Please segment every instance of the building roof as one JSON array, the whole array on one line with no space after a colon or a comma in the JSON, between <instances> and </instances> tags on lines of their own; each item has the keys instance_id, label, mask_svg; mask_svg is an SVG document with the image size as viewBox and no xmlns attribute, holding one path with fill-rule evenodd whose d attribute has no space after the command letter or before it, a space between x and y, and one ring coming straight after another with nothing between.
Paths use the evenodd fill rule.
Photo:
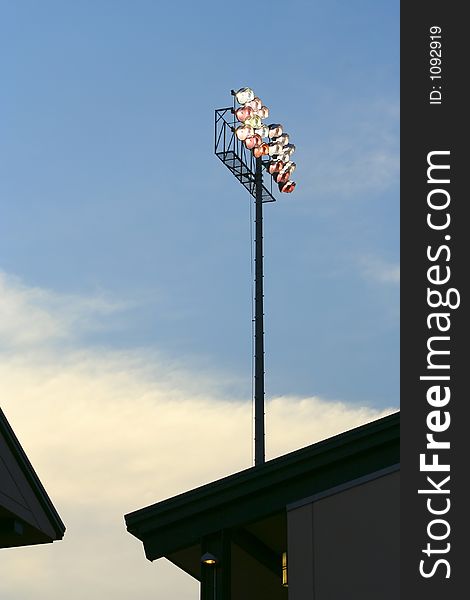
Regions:
<instances>
[{"instance_id":1,"label":"building roof","mask_svg":"<svg viewBox=\"0 0 470 600\"><path fill-rule=\"evenodd\" d=\"M228 529L241 537L241 545L261 544L278 552L285 543L285 522L287 506L308 497L387 468L399 464L399 412L367 424L200 487L125 515L127 530L143 542L146 556L150 561L164 556L197 578L202 538L212 533Z\"/></svg>"},{"instance_id":2,"label":"building roof","mask_svg":"<svg viewBox=\"0 0 470 600\"><path fill-rule=\"evenodd\" d=\"M8 547L47 543L63 538L65 527L35 471L2 410L0 408L0 547Z\"/></svg>"}]
</instances>

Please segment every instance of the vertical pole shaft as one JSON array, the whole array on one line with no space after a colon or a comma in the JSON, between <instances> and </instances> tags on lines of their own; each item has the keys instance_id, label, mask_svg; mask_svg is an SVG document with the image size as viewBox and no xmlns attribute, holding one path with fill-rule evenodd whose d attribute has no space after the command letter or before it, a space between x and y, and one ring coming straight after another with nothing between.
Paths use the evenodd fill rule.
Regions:
<instances>
[{"instance_id":1,"label":"vertical pole shaft","mask_svg":"<svg viewBox=\"0 0 470 600\"><path fill-rule=\"evenodd\" d=\"M263 250L262 193L263 182L262 167L262 159L257 157L256 162L255 184L256 188L255 247L255 376L255 465L263 464L265 460L265 427L264 392L264 324L263 299Z\"/></svg>"}]
</instances>

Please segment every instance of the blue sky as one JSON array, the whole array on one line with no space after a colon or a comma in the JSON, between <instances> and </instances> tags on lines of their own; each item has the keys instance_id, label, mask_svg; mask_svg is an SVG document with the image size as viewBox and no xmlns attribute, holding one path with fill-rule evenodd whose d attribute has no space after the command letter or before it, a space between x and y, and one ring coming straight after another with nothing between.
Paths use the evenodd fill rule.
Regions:
<instances>
[{"instance_id":1,"label":"blue sky","mask_svg":"<svg viewBox=\"0 0 470 600\"><path fill-rule=\"evenodd\" d=\"M250 309L249 197L212 154L213 108L230 104L229 89L249 83L271 108L272 119L283 122L297 144L298 191L266 209L267 393L321 393L336 398L382 405L398 402L397 321L398 294L395 284L375 279L368 262L384 269L398 263L398 58L397 5L387 2L292 3L291 27L282 27L282 43L277 51L274 32L283 4L274 2L260 19L261 30L258 35L218 3L176 3L163 9L157 2L7 2L2 35L7 72L4 76L1 172L3 205L0 254L4 270L32 284L67 293L107 293L129 305L118 318L119 332L112 326L95 339L96 343L158 345L174 356L207 361L242 377L250 365ZM271 41L274 50L258 53L252 47L257 38Z\"/></svg>"},{"instance_id":2,"label":"blue sky","mask_svg":"<svg viewBox=\"0 0 470 600\"><path fill-rule=\"evenodd\" d=\"M0 134L0 310L0 351L10 372L4 409L28 449L39 457L38 471L58 477L38 436L21 422L31 397L50 409L58 378L85 391L102 373L123 377L136 411L163 380L162 399L177 387L184 398L210 397L215 414L228 403L250 413L251 337L250 197L213 153L213 109L231 105L230 89L250 85L270 108L270 120L283 123L296 146L296 191L265 207L266 392L276 417L268 416L268 456L316 440L313 421L311 439L292 414L291 440L281 444L282 431L269 428L280 417L280 397L294 411L315 397L324 411L340 402L347 414L358 411L349 424L399 405L399 10L397 2L356 0L271 2L265 7L244 4L107 0L73 2L6 0L1 1L0 50L3 57ZM118 515L226 471L223 462L193 482L182 472L178 485L161 488L157 497L124 498ZM112 403L121 394L102 380L95 389ZM246 466L250 451L229 463L233 469ZM37 396L38 386L54 390L49 398ZM74 398L90 408L93 399ZM69 405L63 400L64 420ZM149 383L143 393L140 379Z\"/></svg>"}]
</instances>

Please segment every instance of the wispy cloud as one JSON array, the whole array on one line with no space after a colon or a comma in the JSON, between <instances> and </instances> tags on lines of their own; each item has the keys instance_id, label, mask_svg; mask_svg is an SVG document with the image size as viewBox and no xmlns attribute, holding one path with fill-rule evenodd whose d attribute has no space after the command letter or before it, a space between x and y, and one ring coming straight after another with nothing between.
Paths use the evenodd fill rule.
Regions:
<instances>
[{"instance_id":1,"label":"wispy cloud","mask_svg":"<svg viewBox=\"0 0 470 600\"><path fill-rule=\"evenodd\" d=\"M302 164L310 165L308 171L303 172L303 186L298 190L301 194L317 197L344 199L366 194L381 192L398 182L399 172L399 146L398 127L399 119L398 108L393 104L382 102L370 106L358 107L356 111L341 116L328 132L328 136L318 136L312 130L309 156L302 156Z\"/></svg>"},{"instance_id":2,"label":"wispy cloud","mask_svg":"<svg viewBox=\"0 0 470 600\"><path fill-rule=\"evenodd\" d=\"M33 597L37 600L65 598L70 600L135 597L137 580L139 598L169 597L187 600L197 595L196 582L163 561L151 566L144 557L141 544L124 531L123 514L251 465L251 412L249 400L224 396L219 372L201 373L165 359L162 352L134 349L123 352L69 344L59 348L57 338L74 335L74 328L85 320L92 325L97 314L108 307L91 299L65 297L20 283L16 279L3 276L1 289L12 320L2 333L18 344L2 349L0 375L4 409L67 526L65 540L49 546L7 550L2 553L0 596L13 600ZM270 458L389 413L309 396L273 398L267 407L267 450ZM23 335L22 328L31 326L34 335Z\"/></svg>"},{"instance_id":3,"label":"wispy cloud","mask_svg":"<svg viewBox=\"0 0 470 600\"><path fill-rule=\"evenodd\" d=\"M367 280L384 284L399 284L400 280L400 268L399 264L387 262L378 257L366 256L359 259L359 266L363 275Z\"/></svg>"},{"instance_id":4,"label":"wispy cloud","mask_svg":"<svg viewBox=\"0 0 470 600\"><path fill-rule=\"evenodd\" d=\"M55 340L63 340L71 338L77 338L83 330L97 329L100 325L102 317L123 309L125 304L112 301L104 295L86 296L60 294L37 287L25 286L20 279L0 271L0 343L2 347L9 346L31 346L37 344L51 343Z\"/></svg>"}]
</instances>

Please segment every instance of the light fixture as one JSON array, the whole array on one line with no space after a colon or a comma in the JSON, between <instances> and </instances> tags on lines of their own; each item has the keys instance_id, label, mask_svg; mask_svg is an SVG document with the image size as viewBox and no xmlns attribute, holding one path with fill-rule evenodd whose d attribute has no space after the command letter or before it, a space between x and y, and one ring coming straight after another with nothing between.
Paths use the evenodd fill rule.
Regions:
<instances>
[{"instance_id":1,"label":"light fixture","mask_svg":"<svg viewBox=\"0 0 470 600\"><path fill-rule=\"evenodd\" d=\"M255 134L245 139L245 144L246 148L250 150L257 146L261 145L262 143L262 137L257 134Z\"/></svg>"},{"instance_id":2,"label":"light fixture","mask_svg":"<svg viewBox=\"0 0 470 600\"><path fill-rule=\"evenodd\" d=\"M253 109L249 106L241 106L235 111L235 115L237 119L241 122L245 122L248 118L252 117L254 113Z\"/></svg>"},{"instance_id":3,"label":"light fixture","mask_svg":"<svg viewBox=\"0 0 470 600\"><path fill-rule=\"evenodd\" d=\"M267 126L263 125L259 128L255 129L255 133L260 135L263 138L267 138L268 136L268 132L269 130Z\"/></svg>"},{"instance_id":4,"label":"light fixture","mask_svg":"<svg viewBox=\"0 0 470 600\"><path fill-rule=\"evenodd\" d=\"M269 154L269 148L268 144L264 143L262 143L262 144L253 148L253 153L256 158L258 158Z\"/></svg>"},{"instance_id":5,"label":"light fixture","mask_svg":"<svg viewBox=\"0 0 470 600\"><path fill-rule=\"evenodd\" d=\"M278 137L272 140L274 141L282 144L283 146L288 144L289 142L289 135L286 133L284 133Z\"/></svg>"},{"instance_id":6,"label":"light fixture","mask_svg":"<svg viewBox=\"0 0 470 600\"><path fill-rule=\"evenodd\" d=\"M287 193L292 193L296 186L295 182L288 180L290 181L288 181L284 183L279 183L279 188L280 192Z\"/></svg>"},{"instance_id":7,"label":"light fixture","mask_svg":"<svg viewBox=\"0 0 470 600\"><path fill-rule=\"evenodd\" d=\"M201 563L205 565L211 566L215 566L218 562L217 558L212 554L208 552L207 552L201 556Z\"/></svg>"},{"instance_id":8,"label":"light fixture","mask_svg":"<svg viewBox=\"0 0 470 600\"><path fill-rule=\"evenodd\" d=\"M296 146L293 144L292 144L289 143L284 146L284 152L291 154L296 151Z\"/></svg>"},{"instance_id":9,"label":"light fixture","mask_svg":"<svg viewBox=\"0 0 470 600\"><path fill-rule=\"evenodd\" d=\"M234 130L238 140L242 141L247 149L252 151L254 158L258 160L267 155L273 158L270 162L264 163L265 167L278 185L281 192L291 193L296 186L295 182L290 181L290 177L296 166L290 159L295 149L295 145L289 143L289 135L283 132L283 127L280 123L264 124L262 120L269 116L269 110L251 88L244 87L235 92L231 90L240 106L236 110L234 106L232 111L241 125ZM268 143L262 141L267 138Z\"/></svg>"},{"instance_id":10,"label":"light fixture","mask_svg":"<svg viewBox=\"0 0 470 600\"><path fill-rule=\"evenodd\" d=\"M283 170L287 170L292 174L296 168L296 163L291 161L287 161L289 162L286 162L283 168Z\"/></svg>"},{"instance_id":11,"label":"light fixture","mask_svg":"<svg viewBox=\"0 0 470 600\"><path fill-rule=\"evenodd\" d=\"M255 96L252 101L247 102L247 106L249 106L255 111L257 111L261 109L262 105L261 99Z\"/></svg>"},{"instance_id":12,"label":"light fixture","mask_svg":"<svg viewBox=\"0 0 470 600\"><path fill-rule=\"evenodd\" d=\"M295 150L295 146L292 144L288 144L284 146L283 145L281 150L278 154L278 158L283 161L285 162L289 162L293 153Z\"/></svg>"},{"instance_id":13,"label":"light fixture","mask_svg":"<svg viewBox=\"0 0 470 600\"><path fill-rule=\"evenodd\" d=\"M241 141L243 141L247 139L247 137L251 136L255 133L252 127L247 125L243 125L236 128L235 133L236 137Z\"/></svg>"},{"instance_id":14,"label":"light fixture","mask_svg":"<svg viewBox=\"0 0 470 600\"><path fill-rule=\"evenodd\" d=\"M289 162L293 153L295 150L295 146L292 144L286 144L288 145L282 147L282 149L279 154L278 158L281 160L285 162Z\"/></svg>"},{"instance_id":15,"label":"light fixture","mask_svg":"<svg viewBox=\"0 0 470 600\"><path fill-rule=\"evenodd\" d=\"M281 124L272 124L268 126L269 128L269 132L268 134L270 138L276 138L283 134L283 128Z\"/></svg>"},{"instance_id":16,"label":"light fixture","mask_svg":"<svg viewBox=\"0 0 470 600\"><path fill-rule=\"evenodd\" d=\"M251 126L256 129L256 128L260 128L262 125L262 121L259 115L257 115L253 113L252 116L246 119L245 123Z\"/></svg>"},{"instance_id":17,"label":"light fixture","mask_svg":"<svg viewBox=\"0 0 470 600\"><path fill-rule=\"evenodd\" d=\"M263 105L262 107L255 111L262 119L268 118L269 114L269 109L265 106Z\"/></svg>"},{"instance_id":18,"label":"light fixture","mask_svg":"<svg viewBox=\"0 0 470 600\"><path fill-rule=\"evenodd\" d=\"M284 587L288 587L288 583L287 562L287 552L283 552L282 555L282 586Z\"/></svg>"},{"instance_id":19,"label":"light fixture","mask_svg":"<svg viewBox=\"0 0 470 600\"><path fill-rule=\"evenodd\" d=\"M269 155L272 156L281 154L283 150L283 145L275 142L271 142L269 145Z\"/></svg>"},{"instance_id":20,"label":"light fixture","mask_svg":"<svg viewBox=\"0 0 470 600\"><path fill-rule=\"evenodd\" d=\"M271 175L272 174L279 172L283 169L284 165L285 164L281 161L271 161L268 166L268 171Z\"/></svg>"},{"instance_id":21,"label":"light fixture","mask_svg":"<svg viewBox=\"0 0 470 600\"><path fill-rule=\"evenodd\" d=\"M276 183L286 183L290 178L296 167L295 163L290 161L285 163L282 169L277 173L273 174L273 177Z\"/></svg>"},{"instance_id":22,"label":"light fixture","mask_svg":"<svg viewBox=\"0 0 470 600\"><path fill-rule=\"evenodd\" d=\"M284 169L278 173L274 173L273 177L278 184L281 183L285 183L289 180L290 176L290 171Z\"/></svg>"},{"instance_id":23,"label":"light fixture","mask_svg":"<svg viewBox=\"0 0 470 600\"><path fill-rule=\"evenodd\" d=\"M246 88L241 88L236 92L232 92L236 99L239 104L243 105L253 100L255 96L253 90L249 88L245 87Z\"/></svg>"}]
</instances>

